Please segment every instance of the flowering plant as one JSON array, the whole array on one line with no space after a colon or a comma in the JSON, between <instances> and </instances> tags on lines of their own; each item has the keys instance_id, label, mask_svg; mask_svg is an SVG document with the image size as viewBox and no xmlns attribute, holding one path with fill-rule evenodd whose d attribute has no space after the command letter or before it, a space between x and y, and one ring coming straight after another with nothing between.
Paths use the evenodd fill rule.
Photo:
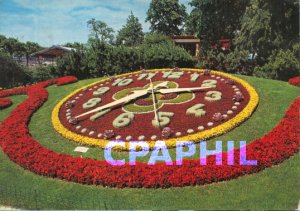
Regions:
<instances>
[{"instance_id":1,"label":"flowering plant","mask_svg":"<svg viewBox=\"0 0 300 211\"><path fill-rule=\"evenodd\" d=\"M296 86L300 86L300 76L298 76L296 77L290 78L288 81L289 84Z\"/></svg>"},{"instance_id":2,"label":"flowering plant","mask_svg":"<svg viewBox=\"0 0 300 211\"><path fill-rule=\"evenodd\" d=\"M14 103L8 98L0 98L0 109L3 109L8 107L12 105Z\"/></svg>"}]
</instances>

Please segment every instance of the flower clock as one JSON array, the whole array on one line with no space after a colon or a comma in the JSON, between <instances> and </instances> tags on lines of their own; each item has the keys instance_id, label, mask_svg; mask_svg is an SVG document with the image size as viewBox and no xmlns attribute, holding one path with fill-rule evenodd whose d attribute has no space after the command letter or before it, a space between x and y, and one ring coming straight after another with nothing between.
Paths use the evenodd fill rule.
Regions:
<instances>
[{"instance_id":1,"label":"flower clock","mask_svg":"<svg viewBox=\"0 0 300 211\"><path fill-rule=\"evenodd\" d=\"M140 140L153 144L155 140L164 140L168 147L173 147L177 140L187 140L196 142L225 133L240 124L254 112L259 100L256 91L245 81L233 76L220 72L194 69L165 69L136 72L104 79L75 91L59 102L52 112L52 120L54 128L63 136L73 141L102 148L110 141L119 139L128 143ZM5 97L16 95L27 95L26 100L18 105L0 124L0 146L10 159L25 169L40 175L85 184L124 188L122 187L141 188L176 187L207 184L220 181L230 180L244 175L256 173L264 169L280 163L299 152L299 112L300 98L295 99L278 125L265 135L247 145L247 158L258 161L256 166L240 166L238 162L241 149L236 148L229 152L223 152L222 160L224 165L216 165L214 156L207 156L207 165L199 166L199 160L186 159L181 166L158 163L154 165L138 162L134 165L113 166L104 161L62 154L46 148L31 136L28 126L31 116L48 100L48 92L46 88L52 84L63 85L77 81L76 77L68 76L61 78L45 81L29 86L0 91L0 96L3 107L8 107L11 103ZM228 154L235 155L233 164L226 163ZM126 145L118 150L128 150Z\"/></svg>"},{"instance_id":2,"label":"flower clock","mask_svg":"<svg viewBox=\"0 0 300 211\"><path fill-rule=\"evenodd\" d=\"M67 96L57 105L53 111L52 119L54 128L62 135L71 140L84 144L103 147L111 140L136 141L147 141L152 148L156 140L164 140L169 147L175 146L177 140L187 140L197 142L226 132L235 127L250 116L258 104L258 96L255 90L246 82L240 79L224 73L214 71L190 69L161 69L136 72L108 78L79 89ZM119 150L129 149L127 145Z\"/></svg>"}]
</instances>

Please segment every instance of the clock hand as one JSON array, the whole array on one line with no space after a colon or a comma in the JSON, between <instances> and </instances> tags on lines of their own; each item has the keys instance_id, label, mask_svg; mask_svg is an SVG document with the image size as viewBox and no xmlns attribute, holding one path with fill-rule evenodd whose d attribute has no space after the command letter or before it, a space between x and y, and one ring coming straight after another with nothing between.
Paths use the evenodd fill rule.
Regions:
<instances>
[{"instance_id":1,"label":"clock hand","mask_svg":"<svg viewBox=\"0 0 300 211\"><path fill-rule=\"evenodd\" d=\"M84 113L77 116L74 118L79 118L87 115L90 114L106 109L120 104L125 103L142 96L148 93L148 90L135 90L137 91L133 91L133 93L120 99L119 99L107 104L96 108Z\"/></svg>"},{"instance_id":2,"label":"clock hand","mask_svg":"<svg viewBox=\"0 0 300 211\"><path fill-rule=\"evenodd\" d=\"M174 93L179 92L185 92L196 91L210 89L210 87L194 87L190 88L177 88L163 89L155 90L158 92L162 94Z\"/></svg>"},{"instance_id":3,"label":"clock hand","mask_svg":"<svg viewBox=\"0 0 300 211\"><path fill-rule=\"evenodd\" d=\"M154 107L155 120L158 124L159 125L158 117L157 113L157 109L155 100L155 96L153 86L151 78L150 81L150 86L152 94L153 105Z\"/></svg>"},{"instance_id":4,"label":"clock hand","mask_svg":"<svg viewBox=\"0 0 300 211\"><path fill-rule=\"evenodd\" d=\"M129 102L130 101L140 97L147 94L151 89L151 88L146 88L148 89L141 90L137 90L133 91L133 94L131 94L120 99L119 99L107 104L96 108L84 113L77 116L74 118L79 118L87 115L90 114L106 109L120 104ZM167 86L168 81L167 83L166 81L158 84L154 87L153 88L156 88L162 86Z\"/></svg>"}]
</instances>

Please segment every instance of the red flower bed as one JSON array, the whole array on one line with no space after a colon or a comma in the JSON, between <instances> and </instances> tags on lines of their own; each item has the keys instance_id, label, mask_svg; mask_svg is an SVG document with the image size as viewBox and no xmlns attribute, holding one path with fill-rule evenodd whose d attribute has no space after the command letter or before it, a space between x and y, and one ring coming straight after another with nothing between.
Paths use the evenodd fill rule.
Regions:
<instances>
[{"instance_id":1,"label":"red flower bed","mask_svg":"<svg viewBox=\"0 0 300 211\"><path fill-rule=\"evenodd\" d=\"M276 127L271 132L247 145L247 159L258 160L258 165L254 166L239 166L239 149L235 149L235 165L226 165L227 153L223 153L223 161L224 165L219 166L215 165L215 158L209 155L206 166L199 166L199 160L185 160L182 166L167 166L164 164L158 164L151 166L144 163L139 163L135 166L130 166L127 164L123 166L112 166L105 161L75 157L64 154L59 154L51 150L45 148L40 144L31 136L27 125L33 113L47 100L48 94L46 87L54 83L61 83L65 84L71 82L62 77L61 79L49 80L26 88L25 91L28 96L26 100L19 105L10 114L0 125L0 144L3 150L10 158L10 159L24 168L40 175L86 184L90 184L114 187L163 187L195 185L207 184L215 182L233 179L243 175L255 173L273 165L280 163L287 159L299 151L299 134L300 134L298 109L300 105L300 98L297 98L290 106L284 117ZM15 94L19 94L17 88ZM11 95L15 90L11 90ZM0 96L5 94L0 92Z\"/></svg>"},{"instance_id":2,"label":"red flower bed","mask_svg":"<svg viewBox=\"0 0 300 211\"><path fill-rule=\"evenodd\" d=\"M3 109L8 107L12 105L14 103L8 98L0 98L0 109Z\"/></svg>"},{"instance_id":3,"label":"red flower bed","mask_svg":"<svg viewBox=\"0 0 300 211\"><path fill-rule=\"evenodd\" d=\"M289 84L297 86L300 86L300 76L297 77L292 78L291 77L288 81Z\"/></svg>"},{"instance_id":4,"label":"red flower bed","mask_svg":"<svg viewBox=\"0 0 300 211\"><path fill-rule=\"evenodd\" d=\"M59 86L71 83L77 82L78 80L76 77L72 76L65 76L67 77L60 78L60 80L56 82L56 85Z\"/></svg>"}]
</instances>

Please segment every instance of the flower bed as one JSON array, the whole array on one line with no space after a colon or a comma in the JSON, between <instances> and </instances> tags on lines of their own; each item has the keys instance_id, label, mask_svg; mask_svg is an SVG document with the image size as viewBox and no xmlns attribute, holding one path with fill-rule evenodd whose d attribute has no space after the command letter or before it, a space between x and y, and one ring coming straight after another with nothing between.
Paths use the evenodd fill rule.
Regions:
<instances>
[{"instance_id":1,"label":"flower bed","mask_svg":"<svg viewBox=\"0 0 300 211\"><path fill-rule=\"evenodd\" d=\"M170 112L177 113L172 118L171 123L167 126L174 130L173 136L169 137L162 136L161 130L157 128L156 129L150 128L146 131L147 123L151 122L154 114L150 113L134 117L136 121L132 123L130 136L134 137L134 140L138 140L138 137L144 136L152 149L156 141L152 139L154 135L156 140L164 139L168 147L175 147L178 140L187 140L197 142L226 133L246 120L251 116L258 104L259 98L254 88L245 81L241 79L228 74L217 71L210 71L209 74L213 74L215 78L211 78L210 75L204 76L201 80L213 79L218 78L222 78L223 82L219 80L217 90L222 91L222 100L218 102L205 101L205 106L210 109L206 111L206 115L194 121L188 121L192 118L184 112L176 112L181 110L184 111L189 107L193 106L194 102L191 101L184 104L179 104L175 106L171 105L165 105L164 110ZM101 117L101 122L85 121L80 123L80 125L69 124L69 115L65 107L67 102L76 100L76 104L80 105L87 101L87 99L92 98L93 88L100 84L104 84L108 80L102 80L83 87L75 91L67 96L57 104L52 113L52 122L54 127L61 135L70 140L86 145L96 146L104 149L109 140L103 139L103 136L97 138L97 134L103 134L104 131L112 129L111 123L111 119L115 119L119 114L117 110L113 111L108 115ZM115 135L111 139L122 136L124 141L130 127L127 127L125 131L123 128L113 128ZM232 106L236 107L234 111L224 117L222 121L216 121L211 117L216 113L226 114ZM71 109L74 114L83 113L83 108L76 106ZM111 97L101 96L101 103L105 104L111 101ZM195 69L184 69L182 71L199 73L203 73L203 70ZM237 97L232 87L238 88L244 95ZM205 99L205 94L200 92L196 94L196 99ZM127 142L125 147L116 146L117 150L129 150L129 145ZM135 74L139 74L139 72L134 72L117 76L121 78ZM120 93L120 91L125 92L131 89L130 85L127 90L122 87L115 91ZM148 70L148 72L157 72L167 70L166 69ZM182 86L188 84L188 80L180 82ZM187 132L190 129L197 132L191 134ZM198 129L200 125L204 125L203 129ZM166 80L162 78L155 79L161 81ZM182 134L178 137L175 137L178 133ZM240 106L234 106L236 102ZM90 94L86 91L91 89ZM132 106L128 103L127 107ZM109 87L112 89L115 87Z\"/></svg>"},{"instance_id":2,"label":"flower bed","mask_svg":"<svg viewBox=\"0 0 300 211\"><path fill-rule=\"evenodd\" d=\"M299 144L298 140L300 131L299 125L299 114L298 109L300 105L300 98L297 98L290 106L284 117L274 129L260 139L254 140L251 144L247 145L247 158L258 162L258 166L239 166L239 149L234 149L235 157L235 165L226 165L227 153L223 153L223 161L224 165L218 166L215 165L215 159L212 155L208 157L206 166L199 166L199 160L184 160L183 166L167 166L164 164L158 164L151 166L144 163L138 163L134 167L127 164L123 166L112 166L105 161L70 156L65 154L60 154L45 148L36 140L31 136L28 127L28 123L33 113L48 99L48 91L44 88L54 83L61 83L65 84L71 82L62 77L61 79L51 80L27 87L24 91L29 97L14 109L10 114L0 125L0 144L3 150L9 157L14 162L18 164L22 167L35 173L41 175L84 184L97 185L113 187L157 188L159 187L163 188L175 186L178 187L192 185L202 185L236 178L245 175L255 173L284 161L299 151ZM0 96L20 94L18 89L7 91L5 95L0 91Z\"/></svg>"},{"instance_id":3,"label":"flower bed","mask_svg":"<svg viewBox=\"0 0 300 211\"><path fill-rule=\"evenodd\" d=\"M14 103L8 98L0 98L0 110L8 107L12 105Z\"/></svg>"},{"instance_id":4,"label":"flower bed","mask_svg":"<svg viewBox=\"0 0 300 211\"><path fill-rule=\"evenodd\" d=\"M300 86L300 76L297 77L291 78L288 80L288 83L295 86Z\"/></svg>"}]
</instances>

